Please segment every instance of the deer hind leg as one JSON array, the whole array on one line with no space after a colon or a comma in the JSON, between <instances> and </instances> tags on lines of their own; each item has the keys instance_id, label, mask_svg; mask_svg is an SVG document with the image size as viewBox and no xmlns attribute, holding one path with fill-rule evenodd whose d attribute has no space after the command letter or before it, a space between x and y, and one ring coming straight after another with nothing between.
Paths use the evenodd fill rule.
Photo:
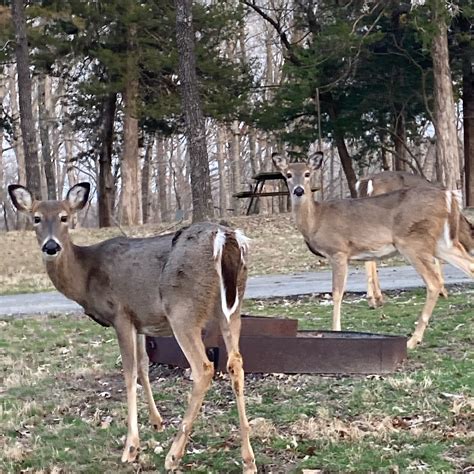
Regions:
<instances>
[{"instance_id":1,"label":"deer hind leg","mask_svg":"<svg viewBox=\"0 0 474 474\"><path fill-rule=\"evenodd\" d=\"M369 307L374 308L378 307L383 306L384 301L379 282L377 271L377 265L375 261L369 261L365 262L365 266L367 278L367 283L368 287L367 292L367 296Z\"/></svg>"},{"instance_id":2,"label":"deer hind leg","mask_svg":"<svg viewBox=\"0 0 474 474\"><path fill-rule=\"evenodd\" d=\"M341 331L341 304L345 289L348 269L347 256L344 254L340 253L335 255L331 258L332 274L333 309L333 314L332 331Z\"/></svg>"},{"instance_id":3,"label":"deer hind leg","mask_svg":"<svg viewBox=\"0 0 474 474\"><path fill-rule=\"evenodd\" d=\"M132 462L136 459L139 449L139 440L137 416L137 398L136 394L137 378L137 340L136 329L129 319L127 319L125 315L121 314L115 327L117 333L121 356L127 394L128 416L127 420L128 430L126 442L122 456L122 462Z\"/></svg>"},{"instance_id":4,"label":"deer hind leg","mask_svg":"<svg viewBox=\"0 0 474 474\"><path fill-rule=\"evenodd\" d=\"M162 431L163 427L162 418L156 406L153 396L152 390L149 379L149 359L146 351L145 340L145 336L140 333L137 337L137 355L138 375L144 390L148 405L150 422L153 428L158 431Z\"/></svg>"},{"instance_id":5,"label":"deer hind leg","mask_svg":"<svg viewBox=\"0 0 474 474\"><path fill-rule=\"evenodd\" d=\"M412 248L408 249L399 249L401 253L410 261L425 283L427 290L427 294L426 301L419 318L414 332L407 343L408 349L413 349L423 340L423 336L439 296L442 285L442 281L434 263L432 255L424 253L421 249L416 250Z\"/></svg>"},{"instance_id":6,"label":"deer hind leg","mask_svg":"<svg viewBox=\"0 0 474 474\"><path fill-rule=\"evenodd\" d=\"M444 276L443 271L442 264L439 259L434 258L434 261L435 267L440 279L441 283L440 296L444 297L442 298L446 298L448 297L448 293L445 287L444 282Z\"/></svg>"},{"instance_id":7,"label":"deer hind leg","mask_svg":"<svg viewBox=\"0 0 474 474\"><path fill-rule=\"evenodd\" d=\"M252 474L257 472L255 461L254 453L250 443L250 429L246 413L244 393L244 378L243 361L239 349L239 341L241 324L240 313L236 312L231 317L229 321L222 315L220 321L221 330L228 354L227 369L230 375L233 391L236 398L239 418L241 437L241 451L243 462L243 470L244 474Z\"/></svg>"},{"instance_id":8,"label":"deer hind leg","mask_svg":"<svg viewBox=\"0 0 474 474\"><path fill-rule=\"evenodd\" d=\"M173 471L178 468L180 461L184 454L185 449L193 423L200 410L204 398L210 386L214 371L213 365L207 357L201 335L201 328L197 326L192 328L189 327L189 320L177 323L173 323L173 317L169 318L175 336L191 367L193 382L193 388L189 399L189 403L178 432L166 457L165 464L165 470Z\"/></svg>"},{"instance_id":9,"label":"deer hind leg","mask_svg":"<svg viewBox=\"0 0 474 474\"><path fill-rule=\"evenodd\" d=\"M436 252L436 256L441 259L454 266L462 271L472 278L474 278L474 258L470 256L463 246L458 242L453 242L452 246L448 247L445 245L438 245Z\"/></svg>"}]
</instances>

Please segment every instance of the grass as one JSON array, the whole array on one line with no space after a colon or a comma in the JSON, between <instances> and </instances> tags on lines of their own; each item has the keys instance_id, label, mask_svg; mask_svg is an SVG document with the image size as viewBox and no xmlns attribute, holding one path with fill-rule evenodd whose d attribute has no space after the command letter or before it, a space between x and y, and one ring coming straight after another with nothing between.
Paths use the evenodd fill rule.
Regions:
<instances>
[{"instance_id":1,"label":"grass","mask_svg":"<svg viewBox=\"0 0 474 474\"><path fill-rule=\"evenodd\" d=\"M439 302L421 347L410 353L408 361L393 374L385 376L246 375L247 405L252 427L252 441L260 472L288 473L311 469L323 472L460 472L472 465L473 387L473 335L474 289L472 285L451 290L450 298ZM184 410L191 383L183 371L159 366L151 369L156 402L167 424L164 433L154 433L148 423L145 401L139 396L139 416L142 450L138 461L129 466L119 463L126 427L125 388L120 372L117 343L112 330L100 327L84 317L59 315L0 321L1 410L0 415L0 472L163 472L164 458ZM196 424L182 466L183 472L240 472L240 455L236 408L227 375L219 375L215 379ZM360 297L348 296L343 307L343 329L401 334L410 334L424 299L423 292L392 293L384 309L370 310ZM329 328L331 308L326 299L314 297L287 300L246 302L246 313L296 317L302 329Z\"/></svg>"}]
</instances>

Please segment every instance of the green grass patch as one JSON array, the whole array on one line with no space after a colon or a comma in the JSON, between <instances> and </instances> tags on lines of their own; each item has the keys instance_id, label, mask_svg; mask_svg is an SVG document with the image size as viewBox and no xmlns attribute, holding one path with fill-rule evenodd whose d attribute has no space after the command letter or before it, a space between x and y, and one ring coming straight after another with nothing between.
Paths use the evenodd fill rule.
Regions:
<instances>
[{"instance_id":1,"label":"green grass patch","mask_svg":"<svg viewBox=\"0 0 474 474\"><path fill-rule=\"evenodd\" d=\"M474 370L472 347L473 340L474 288L470 287L451 289L450 298L439 301L425 336L425 341L394 374L383 376L247 375L246 380L247 407L252 428L252 442L261 472L285 473L313 469L325 472L459 472L471 465ZM1 346L0 357L1 391L0 420L0 472L164 472L164 459L185 408L191 383L182 370L153 366L151 376L157 404L166 422L166 430L156 434L149 425L144 396L139 395L139 418L142 449L138 461L130 465L121 465L120 458L126 432L126 398L114 332L79 316L56 316L0 321ZM183 472L240 472L240 443L235 402L227 375L219 375L215 379L194 429L182 466ZM370 311L363 299L349 295L343 304L342 323L345 330L401 334L411 334L424 300L424 291L391 294L384 308ZM301 329L324 329L330 326L332 307L326 298L307 297L287 300L246 302L245 313L298 318Z\"/></svg>"}]
</instances>

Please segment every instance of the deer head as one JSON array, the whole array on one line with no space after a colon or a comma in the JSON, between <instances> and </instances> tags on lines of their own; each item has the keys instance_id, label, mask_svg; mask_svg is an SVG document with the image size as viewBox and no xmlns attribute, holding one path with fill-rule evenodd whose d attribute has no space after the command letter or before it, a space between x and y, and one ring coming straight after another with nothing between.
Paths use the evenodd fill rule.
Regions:
<instances>
[{"instance_id":1,"label":"deer head","mask_svg":"<svg viewBox=\"0 0 474 474\"><path fill-rule=\"evenodd\" d=\"M323 159L323 152L317 152L309 157L306 162L296 163L289 163L286 158L276 152L271 156L275 165L282 173L286 180L292 200L297 201L304 197L305 195L312 196L310 179L313 173L321 167Z\"/></svg>"},{"instance_id":2,"label":"deer head","mask_svg":"<svg viewBox=\"0 0 474 474\"><path fill-rule=\"evenodd\" d=\"M61 201L57 200L40 201L35 200L29 190L23 186L19 185L9 185L8 191L13 204L18 211L28 214L32 219L38 242L42 251L43 259L49 261L56 259L61 253L69 239L68 230L71 215L79 210L83 209L88 200L90 189L90 183L78 183L69 190L65 199Z\"/></svg>"}]
</instances>

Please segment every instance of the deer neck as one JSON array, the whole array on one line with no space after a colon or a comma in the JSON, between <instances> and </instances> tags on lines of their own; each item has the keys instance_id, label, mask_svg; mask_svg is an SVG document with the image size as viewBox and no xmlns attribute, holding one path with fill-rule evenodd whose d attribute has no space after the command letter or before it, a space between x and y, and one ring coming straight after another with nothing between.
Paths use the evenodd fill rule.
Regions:
<instances>
[{"instance_id":1,"label":"deer neck","mask_svg":"<svg viewBox=\"0 0 474 474\"><path fill-rule=\"evenodd\" d=\"M86 279L87 271L83 263L78 257L78 248L69 240L63 244L63 249L57 259L45 262L48 275L56 288L67 297L81 304L85 300L86 286Z\"/></svg>"},{"instance_id":2,"label":"deer neck","mask_svg":"<svg viewBox=\"0 0 474 474\"><path fill-rule=\"evenodd\" d=\"M296 225L298 229L303 235L306 241L309 241L311 237L317 230L319 223L320 205L313 200L312 194L306 198L301 200L292 202L292 210Z\"/></svg>"}]
</instances>

